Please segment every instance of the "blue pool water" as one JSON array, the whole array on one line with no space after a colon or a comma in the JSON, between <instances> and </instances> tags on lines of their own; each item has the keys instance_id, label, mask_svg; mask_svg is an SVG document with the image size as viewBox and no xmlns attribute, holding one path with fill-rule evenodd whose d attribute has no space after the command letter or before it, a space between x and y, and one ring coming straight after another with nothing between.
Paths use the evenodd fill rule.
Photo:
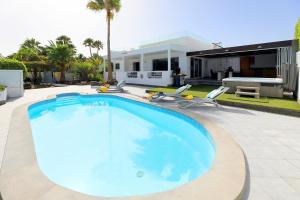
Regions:
<instances>
[{"instance_id":1,"label":"blue pool water","mask_svg":"<svg viewBox=\"0 0 300 200\"><path fill-rule=\"evenodd\" d=\"M148 194L170 190L196 179L208 171L212 164L215 154L215 148L212 140L204 127L192 119L179 113L135 101L113 96L84 96L73 94L66 94L53 99L38 103L29 107L29 113L37 160L40 168L47 177L58 185L86 194L105 197L118 197Z\"/></svg>"}]
</instances>

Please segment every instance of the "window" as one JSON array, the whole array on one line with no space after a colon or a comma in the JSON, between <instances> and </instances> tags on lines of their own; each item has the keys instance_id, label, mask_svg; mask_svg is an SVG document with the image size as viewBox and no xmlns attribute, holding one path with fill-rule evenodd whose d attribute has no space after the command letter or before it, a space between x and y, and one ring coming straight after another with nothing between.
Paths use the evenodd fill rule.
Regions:
<instances>
[{"instance_id":1,"label":"window","mask_svg":"<svg viewBox=\"0 0 300 200\"><path fill-rule=\"evenodd\" d=\"M115 65L115 69L118 70L120 70L120 63L116 63Z\"/></svg>"},{"instance_id":2,"label":"window","mask_svg":"<svg viewBox=\"0 0 300 200\"><path fill-rule=\"evenodd\" d=\"M133 71L140 71L140 62L133 62Z\"/></svg>"},{"instance_id":3,"label":"window","mask_svg":"<svg viewBox=\"0 0 300 200\"><path fill-rule=\"evenodd\" d=\"M153 71L168 71L168 59L166 58L162 58L164 59L154 59L153 62ZM171 70L176 70L174 69L179 68L179 59L178 57L175 57L171 58Z\"/></svg>"},{"instance_id":4,"label":"window","mask_svg":"<svg viewBox=\"0 0 300 200\"><path fill-rule=\"evenodd\" d=\"M168 69L168 59L166 58L162 59L154 59L153 62L153 71L167 71Z\"/></svg>"}]
</instances>

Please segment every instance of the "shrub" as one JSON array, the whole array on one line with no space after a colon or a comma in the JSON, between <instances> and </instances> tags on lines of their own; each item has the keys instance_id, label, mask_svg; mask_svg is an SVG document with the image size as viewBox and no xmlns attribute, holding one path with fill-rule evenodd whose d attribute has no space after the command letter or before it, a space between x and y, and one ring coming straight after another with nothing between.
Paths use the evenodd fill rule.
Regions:
<instances>
[{"instance_id":1,"label":"shrub","mask_svg":"<svg viewBox=\"0 0 300 200\"><path fill-rule=\"evenodd\" d=\"M7 88L3 85L0 85L0 92L4 91L4 89Z\"/></svg>"},{"instance_id":2,"label":"shrub","mask_svg":"<svg viewBox=\"0 0 300 200\"><path fill-rule=\"evenodd\" d=\"M23 70L23 77L26 78L27 74L27 70L26 66L22 62L12 59L10 59L0 58L0 71L1 69L6 70Z\"/></svg>"},{"instance_id":3,"label":"shrub","mask_svg":"<svg viewBox=\"0 0 300 200\"><path fill-rule=\"evenodd\" d=\"M102 74L101 73L97 71L98 72L88 74L88 78L90 81L105 82L105 81Z\"/></svg>"},{"instance_id":4,"label":"shrub","mask_svg":"<svg viewBox=\"0 0 300 200\"><path fill-rule=\"evenodd\" d=\"M78 75L81 81L88 81L89 77L88 76L93 70L94 68L92 63L86 61L84 62L77 62L73 64L72 69L73 73L76 75Z\"/></svg>"}]
</instances>

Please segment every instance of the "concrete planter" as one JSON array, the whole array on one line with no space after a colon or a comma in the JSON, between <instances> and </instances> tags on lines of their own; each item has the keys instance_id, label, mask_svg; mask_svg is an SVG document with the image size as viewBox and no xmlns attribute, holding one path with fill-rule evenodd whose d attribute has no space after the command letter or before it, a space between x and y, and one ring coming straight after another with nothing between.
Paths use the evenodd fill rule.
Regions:
<instances>
[{"instance_id":1,"label":"concrete planter","mask_svg":"<svg viewBox=\"0 0 300 200\"><path fill-rule=\"evenodd\" d=\"M7 98L7 88L5 88L3 92L2 90L0 93L0 104L4 104L6 102Z\"/></svg>"}]
</instances>

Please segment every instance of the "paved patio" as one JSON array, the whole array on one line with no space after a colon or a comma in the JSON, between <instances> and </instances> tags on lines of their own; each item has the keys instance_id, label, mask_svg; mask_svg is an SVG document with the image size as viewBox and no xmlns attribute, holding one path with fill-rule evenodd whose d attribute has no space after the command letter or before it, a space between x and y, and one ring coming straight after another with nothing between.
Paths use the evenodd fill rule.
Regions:
<instances>
[{"instance_id":1,"label":"paved patio","mask_svg":"<svg viewBox=\"0 0 300 200\"><path fill-rule=\"evenodd\" d=\"M190 111L198 114L214 122L218 125L229 131L234 139L239 143L245 152L249 164L250 176L249 195L248 199L255 200L293 200L300 199L300 118L291 117L248 110L237 108L227 107L223 107L219 109L209 106L203 106L196 109L190 107ZM2 161L3 153L9 127L10 116L14 108L27 102L41 99L54 94L69 92L96 93L88 86L67 86L69 87L27 90L24 97L17 99L11 100L6 104L0 107L0 164ZM128 86L127 88L132 94L143 97L146 87L138 87Z\"/></svg>"}]
</instances>

